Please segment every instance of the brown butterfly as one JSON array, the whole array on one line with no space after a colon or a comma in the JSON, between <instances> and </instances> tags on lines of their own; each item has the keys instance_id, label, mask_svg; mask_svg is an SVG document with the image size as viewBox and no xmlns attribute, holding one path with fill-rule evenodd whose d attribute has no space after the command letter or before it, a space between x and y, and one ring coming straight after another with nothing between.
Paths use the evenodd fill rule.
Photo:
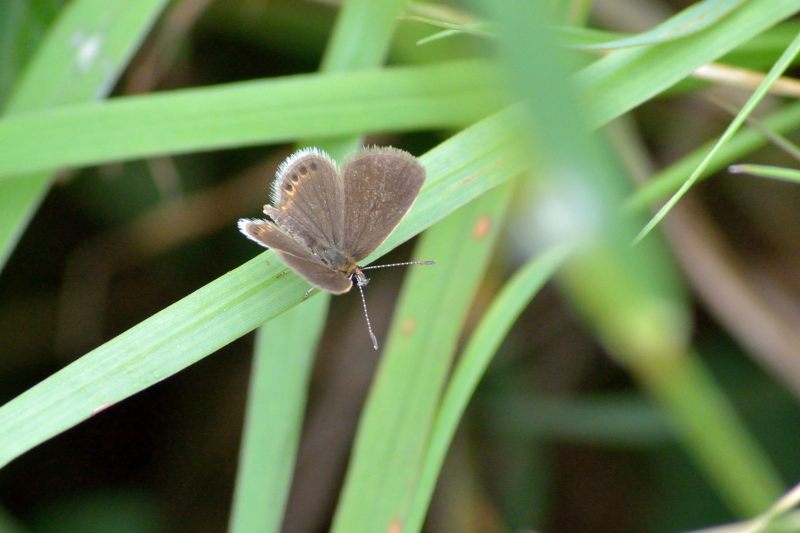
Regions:
<instances>
[{"instance_id":1,"label":"brown butterfly","mask_svg":"<svg viewBox=\"0 0 800 533\"><path fill-rule=\"evenodd\" d=\"M271 219L239 219L238 227L244 235L261 245L272 249L287 266L314 286L335 294L347 293L354 284L359 288L369 333L376 351L378 346L370 324L363 289L369 281L362 271L367 269L414 264L433 264L433 261L419 261L362 268L357 264L375 250L391 233L414 202L425 179L425 171L416 158L404 151L390 147L369 147L361 150L345 159L340 172L333 158L317 148L302 149L289 156L278 168L272 190L272 205L264 205L264 213Z\"/></svg>"}]
</instances>

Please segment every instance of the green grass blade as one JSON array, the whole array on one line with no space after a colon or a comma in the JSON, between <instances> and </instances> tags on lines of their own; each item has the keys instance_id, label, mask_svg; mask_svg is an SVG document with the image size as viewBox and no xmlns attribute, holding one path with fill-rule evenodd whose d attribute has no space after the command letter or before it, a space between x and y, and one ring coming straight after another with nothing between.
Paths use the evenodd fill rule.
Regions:
<instances>
[{"instance_id":1,"label":"green grass blade","mask_svg":"<svg viewBox=\"0 0 800 533\"><path fill-rule=\"evenodd\" d=\"M588 123L593 127L598 127L643 103L692 74L695 69L716 59L800 10L800 6L793 0L749 0L710 28L686 38L648 47L616 51L590 65L576 75L575 80L580 97L589 107Z\"/></svg>"},{"instance_id":2,"label":"green grass blade","mask_svg":"<svg viewBox=\"0 0 800 533\"><path fill-rule=\"evenodd\" d=\"M313 366L313 356L324 327L330 300L329 294L320 294L310 301L288 310L259 329L244 437L239 464L230 531L234 532L279 531L291 484L293 468L304 414L308 382ZM376 3L371 0L349 0L339 13L321 70L327 72L352 70L380 65L390 42L397 14L402 8L405 0ZM318 146L339 161L362 142L359 136L305 140L302 145ZM371 25L364 25L362 20L371 20Z\"/></svg>"},{"instance_id":3,"label":"green grass blade","mask_svg":"<svg viewBox=\"0 0 800 533\"><path fill-rule=\"evenodd\" d=\"M0 121L0 143L8 148L0 152L0 175L77 166L163 154L175 154L237 146L292 141L301 138L352 135L367 131L401 131L415 129L463 127L498 109L502 100L498 83L492 81L492 69L486 62L472 60L433 65L331 74L309 74L114 99L103 104L86 104L40 113L11 117Z\"/></svg>"},{"instance_id":4,"label":"green grass blade","mask_svg":"<svg viewBox=\"0 0 800 533\"><path fill-rule=\"evenodd\" d=\"M795 183L800 183L800 171L793 169L766 165L746 164L731 165L728 169L731 174L747 174L752 176L773 179Z\"/></svg>"},{"instance_id":5,"label":"green grass blade","mask_svg":"<svg viewBox=\"0 0 800 533\"><path fill-rule=\"evenodd\" d=\"M351 71L368 68L375 68L383 63L388 52L398 17L403 11L406 0L393 0L378 2L367 0L347 0L341 9L322 62L321 70L325 72Z\"/></svg>"},{"instance_id":6,"label":"green grass blade","mask_svg":"<svg viewBox=\"0 0 800 533\"><path fill-rule=\"evenodd\" d=\"M708 28L716 23L744 2L744 0L702 0L689 6L663 23L652 29L638 34L606 42L584 46L584 49L610 50L619 48L651 45L683 38Z\"/></svg>"},{"instance_id":7,"label":"green grass blade","mask_svg":"<svg viewBox=\"0 0 800 533\"><path fill-rule=\"evenodd\" d=\"M680 188L659 210L637 235L634 242L638 243L660 222L697 181L699 177L715 156L722 145L729 141L768 92L772 85L786 70L800 51L800 36L799 34L782 55L747 102L728 127L712 149Z\"/></svg>"},{"instance_id":8,"label":"green grass blade","mask_svg":"<svg viewBox=\"0 0 800 533\"><path fill-rule=\"evenodd\" d=\"M77 424L103 409L176 373L301 302L307 285L284 268L271 252L265 252L172 305L96 349L4 405L0 409L0 466L47 439ZM367 261L371 261L435 223L455 210L522 171L525 162L515 144L518 135L507 127L516 118L511 113L501 113L484 120L445 142L421 158L428 172L428 180L411 211L385 243Z\"/></svg>"},{"instance_id":9,"label":"green grass blade","mask_svg":"<svg viewBox=\"0 0 800 533\"><path fill-rule=\"evenodd\" d=\"M327 315L328 297L314 297L274 319L258 331L245 424L230 530L235 533L256 531L265 532L279 531L290 486L306 401L306 391L316 348Z\"/></svg>"},{"instance_id":10,"label":"green grass blade","mask_svg":"<svg viewBox=\"0 0 800 533\"><path fill-rule=\"evenodd\" d=\"M14 89L5 111L9 114L45 109L65 104L93 100L106 95L158 15L166 4L166 0L144 0L133 2L126 0L77 0L70 3L48 34ZM0 181L0 269L5 262L31 216L46 192L50 182L50 173L39 172ZM77 63L80 46L86 47L81 62ZM94 59L88 62L86 50L96 52Z\"/></svg>"},{"instance_id":11,"label":"green grass blade","mask_svg":"<svg viewBox=\"0 0 800 533\"><path fill-rule=\"evenodd\" d=\"M390 331L386 349L361 418L343 491L334 519L333 531L350 533L397 530L404 521L418 476L436 406L454 356L461 328L489 260L513 190L509 184L469 204L424 234L415 251L415 259L436 259L436 266L415 268L409 271Z\"/></svg>"},{"instance_id":12,"label":"green grass blade","mask_svg":"<svg viewBox=\"0 0 800 533\"><path fill-rule=\"evenodd\" d=\"M482 318L457 363L436 414L428 446L424 458L417 488L407 517L402 531L411 532L421 531L426 512L448 449L468 403L488 365L511 327L523 310L563 262L569 252L567 247L559 247L547 251L530 260L506 283Z\"/></svg>"}]
</instances>

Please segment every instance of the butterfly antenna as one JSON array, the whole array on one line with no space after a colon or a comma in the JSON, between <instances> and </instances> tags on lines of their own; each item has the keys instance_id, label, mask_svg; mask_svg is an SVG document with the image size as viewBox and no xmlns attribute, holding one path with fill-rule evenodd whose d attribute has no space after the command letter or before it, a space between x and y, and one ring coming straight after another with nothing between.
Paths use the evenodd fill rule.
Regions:
<instances>
[{"instance_id":1,"label":"butterfly antenna","mask_svg":"<svg viewBox=\"0 0 800 533\"><path fill-rule=\"evenodd\" d=\"M373 332L371 325L370 319L368 313L366 301L362 284L357 284L361 297L364 312L368 330L370 337L372 341L373 347L377 352L378 348L378 344L377 339Z\"/></svg>"},{"instance_id":2,"label":"butterfly antenna","mask_svg":"<svg viewBox=\"0 0 800 533\"><path fill-rule=\"evenodd\" d=\"M398 267L402 266L419 265L434 265L436 261L429 260L425 261L413 261L396 263L377 265L371 266L361 267L360 266L361 270L366 270L382 268Z\"/></svg>"}]
</instances>

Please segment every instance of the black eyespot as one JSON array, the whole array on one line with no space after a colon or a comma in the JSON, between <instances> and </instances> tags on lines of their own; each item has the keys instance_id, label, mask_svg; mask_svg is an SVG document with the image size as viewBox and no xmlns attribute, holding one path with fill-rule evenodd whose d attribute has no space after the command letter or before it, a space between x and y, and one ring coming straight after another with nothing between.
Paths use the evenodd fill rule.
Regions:
<instances>
[{"instance_id":1,"label":"black eyespot","mask_svg":"<svg viewBox=\"0 0 800 533\"><path fill-rule=\"evenodd\" d=\"M293 186L289 183L285 183L283 186L284 189L288 192L292 192L293 190Z\"/></svg>"},{"instance_id":2,"label":"black eyespot","mask_svg":"<svg viewBox=\"0 0 800 533\"><path fill-rule=\"evenodd\" d=\"M315 162L311 162L310 165L310 167L312 171L316 171L317 170L317 166Z\"/></svg>"},{"instance_id":3,"label":"black eyespot","mask_svg":"<svg viewBox=\"0 0 800 533\"><path fill-rule=\"evenodd\" d=\"M308 171L307 167L305 165L301 165L298 170L301 175L305 175Z\"/></svg>"},{"instance_id":4,"label":"black eyespot","mask_svg":"<svg viewBox=\"0 0 800 533\"><path fill-rule=\"evenodd\" d=\"M295 183L297 183L299 179L298 175L296 174L292 174L290 177L291 181Z\"/></svg>"}]
</instances>

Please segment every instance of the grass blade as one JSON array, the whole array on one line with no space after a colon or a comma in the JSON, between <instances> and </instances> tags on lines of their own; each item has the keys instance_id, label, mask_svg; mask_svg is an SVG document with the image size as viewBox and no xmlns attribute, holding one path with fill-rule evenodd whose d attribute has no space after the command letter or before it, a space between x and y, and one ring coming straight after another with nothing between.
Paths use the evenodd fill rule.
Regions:
<instances>
[{"instance_id":1,"label":"grass blade","mask_svg":"<svg viewBox=\"0 0 800 533\"><path fill-rule=\"evenodd\" d=\"M410 270L390 330L389 339L361 419L343 491L334 519L333 532L364 532L397 530L404 521L419 472L436 406L454 356L460 332L471 302L485 271L511 197L512 186L506 185L469 204L427 232L420 241L414 255L418 259L436 258L436 266Z\"/></svg>"},{"instance_id":2,"label":"grass blade","mask_svg":"<svg viewBox=\"0 0 800 533\"><path fill-rule=\"evenodd\" d=\"M120 98L101 104L87 104L0 120L0 143L9 148L0 152L0 175L77 166L163 154L179 154L193 151L291 141L301 138L352 135L367 131L401 131L415 129L463 127L498 109L502 100L497 82L491 82L492 70L485 61L466 60L442 64L334 74L309 74Z\"/></svg>"},{"instance_id":3,"label":"grass blade","mask_svg":"<svg viewBox=\"0 0 800 533\"><path fill-rule=\"evenodd\" d=\"M713 25L743 3L743 0L702 0L687 7L663 23L652 29L635 35L606 42L583 46L584 49L608 50L627 47L650 45L683 38L703 30Z\"/></svg>"},{"instance_id":4,"label":"grass blade","mask_svg":"<svg viewBox=\"0 0 800 533\"><path fill-rule=\"evenodd\" d=\"M436 414L428 446L424 458L418 484L403 530L407 532L420 531L447 451L468 403L488 365L511 327L523 310L563 262L569 252L568 247L556 247L537 256L521 267L496 296L478 324L454 370Z\"/></svg>"},{"instance_id":5,"label":"grass blade","mask_svg":"<svg viewBox=\"0 0 800 533\"><path fill-rule=\"evenodd\" d=\"M270 532L279 531L292 476L306 402L306 391L317 343L321 334L327 314L328 298L316 297L275 318L258 331L248 399L248 404L230 527L230 532Z\"/></svg>"},{"instance_id":6,"label":"grass blade","mask_svg":"<svg viewBox=\"0 0 800 533\"><path fill-rule=\"evenodd\" d=\"M569 220L580 219L586 212L596 214L592 224L582 227L581 246L559 274L562 289L573 306L592 328L609 354L632 374L643 390L655 397L701 469L713 480L715 488L736 511L749 515L764 509L781 487L771 463L738 417L722 391L711 379L699 359L688 355L689 313L679 287L670 283L674 275L659 241L654 239L634 248L629 244L637 221L620 215L626 188L625 179L615 159L601 148L601 142L581 129L579 120L570 120L568 113L581 106L571 100L564 73L557 75L564 62L542 26L543 14L537 4L522 2L494 5L496 16L504 28L500 44L506 58L508 71L521 94L536 95L528 99L527 125L533 139L546 138L547 150L532 144L531 152L546 154L547 161L537 161L539 167L571 170L559 173L545 172L554 187L574 179L573 189L585 191L566 203L576 208ZM703 37L734 19L742 12L738 10L706 32L656 48L668 47ZM541 71L548 74L547 83L536 77ZM536 56L525 55L524 50L538 49Z\"/></svg>"},{"instance_id":7,"label":"grass blade","mask_svg":"<svg viewBox=\"0 0 800 533\"><path fill-rule=\"evenodd\" d=\"M766 165L744 164L731 165L728 169L731 174L748 174L756 177L760 177L796 183L800 183L800 171L793 169Z\"/></svg>"}]
</instances>

